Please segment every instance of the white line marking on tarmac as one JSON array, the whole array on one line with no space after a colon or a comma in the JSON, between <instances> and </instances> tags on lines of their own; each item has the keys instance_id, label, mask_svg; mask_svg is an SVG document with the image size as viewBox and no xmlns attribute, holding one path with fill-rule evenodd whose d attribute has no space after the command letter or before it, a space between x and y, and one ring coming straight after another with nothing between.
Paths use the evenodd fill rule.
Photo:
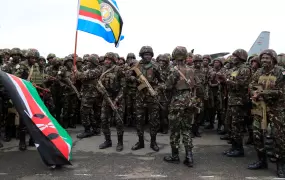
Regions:
<instances>
[{"instance_id":1,"label":"white line marking on tarmac","mask_svg":"<svg viewBox=\"0 0 285 180\"><path fill-rule=\"evenodd\" d=\"M128 177L128 175L114 175L117 177Z\"/></svg>"},{"instance_id":2,"label":"white line marking on tarmac","mask_svg":"<svg viewBox=\"0 0 285 180\"><path fill-rule=\"evenodd\" d=\"M0 175L8 175L8 173L0 173Z\"/></svg>"},{"instance_id":3,"label":"white line marking on tarmac","mask_svg":"<svg viewBox=\"0 0 285 180\"><path fill-rule=\"evenodd\" d=\"M151 175L151 177L161 178L165 178L169 176L165 175Z\"/></svg>"},{"instance_id":4,"label":"white line marking on tarmac","mask_svg":"<svg viewBox=\"0 0 285 180\"><path fill-rule=\"evenodd\" d=\"M48 176L49 175L49 176L53 174L35 174L37 176Z\"/></svg>"},{"instance_id":5,"label":"white line marking on tarmac","mask_svg":"<svg viewBox=\"0 0 285 180\"><path fill-rule=\"evenodd\" d=\"M216 176L198 176L201 178L214 178Z\"/></svg>"},{"instance_id":6,"label":"white line marking on tarmac","mask_svg":"<svg viewBox=\"0 0 285 180\"><path fill-rule=\"evenodd\" d=\"M285 178L272 178L275 180L285 180Z\"/></svg>"},{"instance_id":7,"label":"white line marking on tarmac","mask_svg":"<svg viewBox=\"0 0 285 180\"><path fill-rule=\"evenodd\" d=\"M76 176L92 176L92 174L73 174Z\"/></svg>"},{"instance_id":8,"label":"white line marking on tarmac","mask_svg":"<svg viewBox=\"0 0 285 180\"><path fill-rule=\"evenodd\" d=\"M245 179L252 179L250 180L259 179L256 177L245 177Z\"/></svg>"}]
</instances>

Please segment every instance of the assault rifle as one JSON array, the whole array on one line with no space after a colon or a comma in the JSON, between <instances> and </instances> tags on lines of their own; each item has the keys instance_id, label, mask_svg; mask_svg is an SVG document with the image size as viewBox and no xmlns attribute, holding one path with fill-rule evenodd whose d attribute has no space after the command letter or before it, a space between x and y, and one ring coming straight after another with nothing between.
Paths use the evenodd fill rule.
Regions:
<instances>
[{"instance_id":1,"label":"assault rifle","mask_svg":"<svg viewBox=\"0 0 285 180\"><path fill-rule=\"evenodd\" d=\"M142 73L138 67L139 63L137 63L130 69L133 70L136 74L136 75L141 83L138 87L137 87L140 92L143 89L147 88L147 89L150 94L154 99L156 103L158 103L161 108L165 108L159 103L159 101L157 97L158 93L155 91L146 78Z\"/></svg>"}]
</instances>

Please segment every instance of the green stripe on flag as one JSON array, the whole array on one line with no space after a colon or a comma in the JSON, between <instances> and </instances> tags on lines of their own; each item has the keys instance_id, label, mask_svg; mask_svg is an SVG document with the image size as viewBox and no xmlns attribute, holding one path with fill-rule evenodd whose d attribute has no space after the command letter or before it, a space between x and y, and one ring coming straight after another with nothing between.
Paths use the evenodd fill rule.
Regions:
<instances>
[{"instance_id":1,"label":"green stripe on flag","mask_svg":"<svg viewBox=\"0 0 285 180\"><path fill-rule=\"evenodd\" d=\"M29 81L23 80L23 83L26 87L38 105L42 109L45 114L50 120L53 123L59 134L63 139L66 142L70 145L70 148L72 148L72 139L64 128L62 128L55 118L51 115L49 111L41 99L36 89ZM71 153L69 153L69 160L71 160Z\"/></svg>"},{"instance_id":2,"label":"green stripe on flag","mask_svg":"<svg viewBox=\"0 0 285 180\"><path fill-rule=\"evenodd\" d=\"M81 10L95 14L102 16L101 15L101 11L99 10L94 9L83 6L80 6L80 10Z\"/></svg>"}]
</instances>

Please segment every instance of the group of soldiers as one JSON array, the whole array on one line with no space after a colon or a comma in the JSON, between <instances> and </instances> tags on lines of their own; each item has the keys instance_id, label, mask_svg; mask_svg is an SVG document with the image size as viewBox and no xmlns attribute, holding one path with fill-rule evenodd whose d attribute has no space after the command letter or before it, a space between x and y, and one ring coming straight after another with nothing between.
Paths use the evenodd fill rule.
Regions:
<instances>
[{"instance_id":1,"label":"group of soldiers","mask_svg":"<svg viewBox=\"0 0 285 180\"><path fill-rule=\"evenodd\" d=\"M201 137L199 128L203 126L207 129L214 129L215 118L218 120L217 133L221 135L221 140L228 140L231 148L222 153L227 157L244 157L243 138L244 134L248 131L248 139L246 144L253 144L257 152L258 160L247 167L251 169L264 169L268 167L267 162L268 155L277 165L277 177L285 177L285 85L284 54L277 55L275 51L270 49L265 50L258 55L249 56L244 49L237 49L226 59L222 57L212 59L210 55L201 55L188 52L186 48L181 46L176 47L171 54L167 53L158 55L155 60L152 46L143 46L139 53L141 60L137 60L134 53L129 53L126 58L122 57L115 53L109 52L102 56L95 54L86 54L82 58L72 54L63 58L59 58L50 53L45 60L36 49L21 50L17 48L0 50L1 70L32 82L49 110L64 128L75 128L79 120L85 129L76 138L86 138L99 135L103 132L105 141L98 146L101 150L112 146L110 126L115 126L117 131L117 144L116 149L119 153L123 148L124 126L135 126L137 130L138 141L131 150L138 150L144 147L144 124L149 124L151 140L150 147L155 151L160 151L156 139L158 131L166 135L170 129L170 142L172 154L163 158L165 162L180 163L179 152L180 136L185 149L185 157L184 164L189 167L193 167L193 150L192 138ZM1 101L1 123L3 131L3 141L10 141L13 134L20 139L19 150L26 150L26 128L19 116L16 124L17 114L6 90L1 85L0 89ZM33 141L31 137L28 145L33 146Z\"/></svg>"}]
</instances>

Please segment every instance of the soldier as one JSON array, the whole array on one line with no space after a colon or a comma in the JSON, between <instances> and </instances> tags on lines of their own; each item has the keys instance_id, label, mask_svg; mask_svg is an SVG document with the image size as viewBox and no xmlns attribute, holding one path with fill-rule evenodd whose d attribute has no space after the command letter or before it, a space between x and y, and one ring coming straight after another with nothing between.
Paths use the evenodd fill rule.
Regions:
<instances>
[{"instance_id":1,"label":"soldier","mask_svg":"<svg viewBox=\"0 0 285 180\"><path fill-rule=\"evenodd\" d=\"M97 108L97 112L95 113L94 114L93 108L94 104L99 102L97 100L100 95L97 89L96 90L97 80L98 80L101 73L101 71L98 67L99 63L99 59L94 56L90 56L86 61L87 61L87 70L83 72L78 71L74 71L76 72L76 78L82 82L81 95L81 100L82 98L80 110L82 124L84 128L84 132L77 135L77 138L81 138L80 139L92 136L94 134L90 131L92 126L94 132L95 132L99 129L101 125L98 120L100 117L99 118L100 113L97 113L98 111L101 112Z\"/></svg>"},{"instance_id":2,"label":"soldier","mask_svg":"<svg viewBox=\"0 0 285 180\"><path fill-rule=\"evenodd\" d=\"M284 68L285 68L285 54L283 53L279 54L278 53L277 61L278 59L278 65Z\"/></svg>"},{"instance_id":3,"label":"soldier","mask_svg":"<svg viewBox=\"0 0 285 180\"><path fill-rule=\"evenodd\" d=\"M34 72L34 66L37 61L40 57L38 50L34 49L28 49L27 56L27 60L25 61L20 62L16 67L16 69L15 76L30 81L32 78L33 80L32 76ZM26 150L26 137L25 139L26 133L26 128L24 124L22 119L20 117L19 132L19 137L20 141L19 144L19 150L24 151ZM33 145L33 141L30 137L29 144L31 146Z\"/></svg>"},{"instance_id":4,"label":"soldier","mask_svg":"<svg viewBox=\"0 0 285 180\"><path fill-rule=\"evenodd\" d=\"M28 50L26 49L22 49L21 52L22 52L22 56L21 60L23 61L27 60L27 55L26 57Z\"/></svg>"},{"instance_id":5,"label":"soldier","mask_svg":"<svg viewBox=\"0 0 285 180\"><path fill-rule=\"evenodd\" d=\"M163 134L167 134L168 132L168 125L169 127L168 118L168 106L170 102L171 97L171 93L167 92L163 89L160 89L159 94L159 101L162 107L160 107L160 132ZM158 59L159 67L159 71L161 78L164 81L162 82L166 82L167 78L170 74L170 64L169 66L170 59L168 55L164 54L162 54Z\"/></svg>"},{"instance_id":6,"label":"soldier","mask_svg":"<svg viewBox=\"0 0 285 180\"><path fill-rule=\"evenodd\" d=\"M144 147L144 123L147 113L149 117L150 131L151 141L150 146L155 152L159 151L159 147L157 145L156 141L156 137L159 127L159 107L158 100L156 96L152 96L151 94L156 94L156 92L150 92L150 88L154 89L158 87L158 83L162 83L163 82L160 76L157 65L153 60L154 53L152 47L148 46L144 46L140 49L139 56L143 59L135 65L142 74L136 74L137 77L143 75L146 79L151 87L144 88L139 91L137 91L136 98L135 113L136 117L137 129L137 133L139 140L132 148L132 150L138 150Z\"/></svg>"},{"instance_id":7,"label":"soldier","mask_svg":"<svg viewBox=\"0 0 285 180\"><path fill-rule=\"evenodd\" d=\"M200 97L199 102L199 108L201 109L200 112L198 112L194 113L191 121L193 121L191 130L192 134L191 136L192 138L197 137L201 137L199 130L199 127L204 116L204 106L203 104L205 95L205 91L203 91L203 93L196 96ZM193 62L194 66L193 65L194 70L194 74L201 82L203 89L205 89L206 81L206 77L203 70L202 71L202 66L203 58L200 54L196 54L193 58Z\"/></svg>"},{"instance_id":8,"label":"soldier","mask_svg":"<svg viewBox=\"0 0 285 180\"><path fill-rule=\"evenodd\" d=\"M2 50L2 60L3 62L1 63L6 64L9 62L10 56L10 51L11 53L10 49L6 49L8 48Z\"/></svg>"},{"instance_id":9,"label":"soldier","mask_svg":"<svg viewBox=\"0 0 285 180\"><path fill-rule=\"evenodd\" d=\"M205 93L203 105L204 113L204 117L201 117L201 124L202 126L205 125L205 122L209 122L210 121L209 112L210 103L209 98L209 89L208 78L210 69L211 69L209 65L212 59L210 55L204 55L203 57L202 70L205 77L205 86L204 84L205 89L204 93Z\"/></svg>"},{"instance_id":10,"label":"soldier","mask_svg":"<svg viewBox=\"0 0 285 180\"><path fill-rule=\"evenodd\" d=\"M215 116L217 115L218 123L217 133L221 133L221 128L224 123L224 100L224 93L223 95L224 90L224 86L219 80L219 76L221 75L222 71L223 63L223 59L221 58L217 58L213 60L213 67L209 72L209 77L208 81L209 87L209 96L210 108L209 107L210 124L204 128L207 129L213 129L214 127Z\"/></svg>"},{"instance_id":11,"label":"soldier","mask_svg":"<svg viewBox=\"0 0 285 180\"><path fill-rule=\"evenodd\" d=\"M61 82L64 82L61 85L63 89L63 108L62 113L64 129L69 127L72 128L76 128L76 111L78 99L79 95L75 86L74 85L74 76L73 78L74 73L72 71L74 70L73 63L73 57L70 55L64 59L64 66L58 70L58 77Z\"/></svg>"},{"instance_id":12,"label":"soldier","mask_svg":"<svg viewBox=\"0 0 285 180\"><path fill-rule=\"evenodd\" d=\"M190 52L188 53L187 54L186 64L191 67L192 65L193 67L193 53Z\"/></svg>"},{"instance_id":13,"label":"soldier","mask_svg":"<svg viewBox=\"0 0 285 180\"><path fill-rule=\"evenodd\" d=\"M243 141L243 126L244 118L246 114L246 106L248 94L248 86L250 81L251 75L251 71L249 67L245 64L248 55L246 51L242 49L238 49L233 52L233 61L234 67L232 71L230 79L226 79L224 75L220 77L221 81L226 82L228 89L228 115L232 120L232 130L231 134L232 142L232 147L228 150L223 153L229 157L240 157L244 156Z\"/></svg>"},{"instance_id":14,"label":"soldier","mask_svg":"<svg viewBox=\"0 0 285 180\"><path fill-rule=\"evenodd\" d=\"M134 109L135 103L135 97L137 89L137 82L136 77L133 71L129 69L129 70L126 71L126 88L125 92L126 104L126 108L125 112L126 116L126 122L127 126L129 126L133 127L136 125L134 111L136 110ZM127 63L129 68L131 68L136 62L136 57L134 53L128 53L126 60L126 64Z\"/></svg>"},{"instance_id":15,"label":"soldier","mask_svg":"<svg viewBox=\"0 0 285 180\"><path fill-rule=\"evenodd\" d=\"M177 62L177 66L171 69L171 73L166 82L166 89L172 92L172 97L169 109L170 134L170 142L172 154L164 157L164 161L171 163L180 163L178 147L180 142L180 132L182 135L182 141L184 145L185 149L186 156L184 162L185 165L189 167L193 167L193 155L192 150L193 146L191 136L191 124L189 118L193 112L193 107L191 106L193 97L191 93L195 85L194 74L194 70L186 65L187 53L187 48L179 46L173 50L172 56Z\"/></svg>"},{"instance_id":16,"label":"soldier","mask_svg":"<svg viewBox=\"0 0 285 180\"><path fill-rule=\"evenodd\" d=\"M284 69L277 65L277 55L275 51L270 49L268 49L261 52L260 56L262 67L256 72L252 78L252 82L250 87L253 94L252 98L253 100L253 105L256 102L264 102L266 107L265 112L262 116L255 114L254 119L254 142L258 157L258 161L249 165L248 169L264 169L268 167L265 153L263 132L267 127L267 123L271 123L274 128L273 134L274 146L275 144L274 152L277 159L277 176L281 178L285 178L285 151L284 144L285 140L284 127L285 123L284 122L285 113L284 108L281 104L285 105L284 104L285 100L284 91L285 86L284 81L285 80L284 76L285 72ZM259 86L262 89L255 88Z\"/></svg>"},{"instance_id":17,"label":"soldier","mask_svg":"<svg viewBox=\"0 0 285 180\"><path fill-rule=\"evenodd\" d=\"M110 126L110 119L114 112L117 111L115 116L118 142L116 149L119 152L123 150L123 136L124 132L123 127L123 119L122 121L124 103L122 103L123 98L123 94L125 91L125 78L122 67L116 65L117 57L115 53L109 52L104 56L105 60L104 62L106 69L100 77L99 79L99 83L101 82L103 86L98 86L99 91L101 92L104 97L102 105L101 114L102 126L102 130L104 134L105 138L105 142L99 145L99 149L105 149L112 146ZM112 109L112 105L110 104L110 100L114 105L116 109Z\"/></svg>"}]
</instances>

